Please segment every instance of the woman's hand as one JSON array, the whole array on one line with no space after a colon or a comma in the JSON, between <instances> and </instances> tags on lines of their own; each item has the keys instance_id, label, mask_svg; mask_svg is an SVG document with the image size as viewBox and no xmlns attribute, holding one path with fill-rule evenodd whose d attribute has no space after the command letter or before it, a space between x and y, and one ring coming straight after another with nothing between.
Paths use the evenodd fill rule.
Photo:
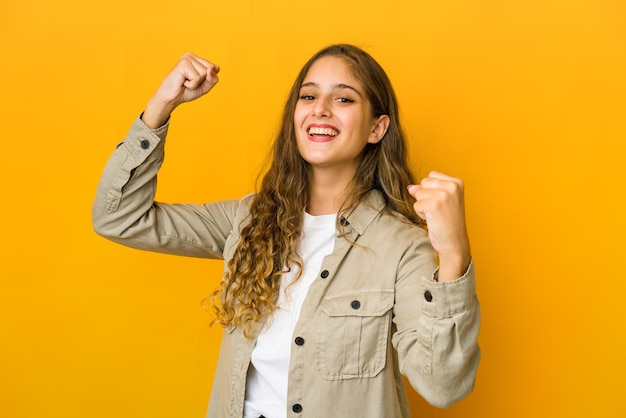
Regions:
<instances>
[{"instance_id":1,"label":"woman's hand","mask_svg":"<svg viewBox=\"0 0 626 418\"><path fill-rule=\"evenodd\" d=\"M426 221L430 240L434 248L439 255L440 266L439 273L439 281L446 281L453 280L462 276L468 268L471 258L470 246L466 226L464 204L464 185L462 180L437 172L432 172L418 184L408 186L409 193L416 199L414 209L419 216Z\"/></svg>"},{"instance_id":2,"label":"woman's hand","mask_svg":"<svg viewBox=\"0 0 626 418\"><path fill-rule=\"evenodd\" d=\"M143 121L150 129L156 129L164 124L173 110L181 104L197 99L207 93L219 80L217 76L220 67L191 53L186 53L165 78L156 92L149 102L142 116Z\"/></svg>"}]
</instances>

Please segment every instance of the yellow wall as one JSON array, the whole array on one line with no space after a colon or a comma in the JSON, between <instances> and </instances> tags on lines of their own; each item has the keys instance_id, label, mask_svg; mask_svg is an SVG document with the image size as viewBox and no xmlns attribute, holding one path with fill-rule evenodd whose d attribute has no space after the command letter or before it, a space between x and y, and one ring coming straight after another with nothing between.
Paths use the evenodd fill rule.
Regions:
<instances>
[{"instance_id":1,"label":"yellow wall","mask_svg":"<svg viewBox=\"0 0 626 418\"><path fill-rule=\"evenodd\" d=\"M466 179L468 214L484 318L480 340L484 354L474 394L449 410L435 410L415 395L412 400L415 417L625 417L624 377L626 370L624 220L626 113L626 3L621 0L600 0L298 1L28 0L3 0L0 10L0 121L3 131L0 153L0 278L0 416L10 418L203 417L212 380L220 331L210 327L199 301L217 285L221 263L144 253L115 245L95 236L90 227L90 209L96 185L105 161L161 80L182 53L190 50L222 65L221 82L209 98L176 111L160 181L159 200L193 202L241 196L250 192L290 84L306 58L328 43L349 42L362 46L379 59L393 80L422 173L435 168Z\"/></svg>"}]
</instances>

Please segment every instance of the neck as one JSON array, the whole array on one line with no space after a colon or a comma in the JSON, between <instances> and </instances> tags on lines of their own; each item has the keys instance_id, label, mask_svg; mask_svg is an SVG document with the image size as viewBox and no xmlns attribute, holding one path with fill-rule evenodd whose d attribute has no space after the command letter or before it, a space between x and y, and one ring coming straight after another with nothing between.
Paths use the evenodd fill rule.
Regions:
<instances>
[{"instance_id":1,"label":"neck","mask_svg":"<svg viewBox=\"0 0 626 418\"><path fill-rule=\"evenodd\" d=\"M345 201L352 186L354 173L341 173L316 170L312 170L309 194L309 205L307 209L308 213L314 216L337 213Z\"/></svg>"}]
</instances>

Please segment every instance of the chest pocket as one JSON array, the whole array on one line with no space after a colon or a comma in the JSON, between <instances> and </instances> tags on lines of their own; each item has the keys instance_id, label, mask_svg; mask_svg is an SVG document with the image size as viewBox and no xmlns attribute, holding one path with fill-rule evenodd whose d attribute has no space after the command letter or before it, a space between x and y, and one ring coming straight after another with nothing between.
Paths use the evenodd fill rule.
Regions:
<instances>
[{"instance_id":1,"label":"chest pocket","mask_svg":"<svg viewBox=\"0 0 626 418\"><path fill-rule=\"evenodd\" d=\"M391 319L391 315L394 298L394 290L380 289L371 289L352 292L351 293L324 299L321 306L323 319L318 326L318 336L316 348L316 361L318 370L323 377L328 380L336 380L375 377L385 366Z\"/></svg>"}]
</instances>

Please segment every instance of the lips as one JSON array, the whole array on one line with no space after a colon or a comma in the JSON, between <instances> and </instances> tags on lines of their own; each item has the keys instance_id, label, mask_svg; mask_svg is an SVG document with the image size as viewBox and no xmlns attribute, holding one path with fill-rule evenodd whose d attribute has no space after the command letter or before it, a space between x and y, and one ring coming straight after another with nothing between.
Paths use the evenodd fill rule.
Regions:
<instances>
[{"instance_id":1,"label":"lips","mask_svg":"<svg viewBox=\"0 0 626 418\"><path fill-rule=\"evenodd\" d=\"M310 139L314 141L330 141L339 134L339 131L334 127L330 125L310 125L307 130L307 133Z\"/></svg>"}]
</instances>

